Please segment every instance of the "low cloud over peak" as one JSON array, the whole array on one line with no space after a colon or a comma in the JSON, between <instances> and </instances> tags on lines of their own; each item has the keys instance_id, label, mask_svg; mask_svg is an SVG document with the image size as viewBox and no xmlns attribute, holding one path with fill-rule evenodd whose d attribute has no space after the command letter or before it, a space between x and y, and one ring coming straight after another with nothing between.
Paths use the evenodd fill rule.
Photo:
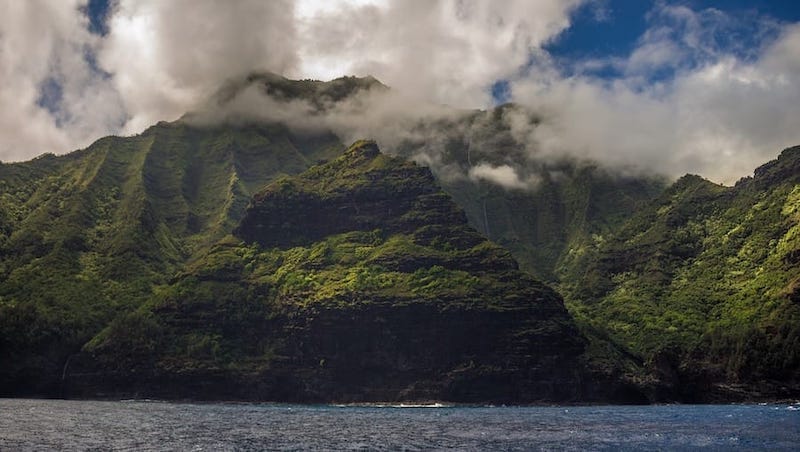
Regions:
<instances>
[{"instance_id":1,"label":"low cloud over peak","mask_svg":"<svg viewBox=\"0 0 800 452\"><path fill-rule=\"evenodd\" d=\"M566 61L548 52L548 46L574 27L573 16L581 7L597 5L597 20L613 21L615 12L591 0L503 1L451 0L431 1L369 0L325 2L298 0L217 2L212 0L112 1L101 27L88 19L86 0L60 2L0 0L5 14L0 20L0 68L4 82L0 89L0 161L21 160L46 152L62 153L86 145L103 134L133 134L160 120L174 120L189 111L200 111L225 82L244 74L269 71L298 79L331 79L345 74L372 75L393 88L388 93L356 96L335 106L327 105L318 122L348 137L366 133L391 143L423 136L435 147L437 136L419 134L421 120L448 121L471 110L492 108L492 87L503 81L504 97L530 113L507 116L508 130L526 155L544 160L566 155L599 161L606 166L663 173L676 177L688 171L730 184L785 147L800 143L795 117L800 117L800 25L751 12L739 15L716 9L694 10L678 2L660 1L646 14L646 28L628 51L607 56L591 55ZM509 187L531 186L519 168L501 160L477 162L463 174ZM237 96L235 108L263 119L292 119L306 113L307 100L265 106L260 97ZM427 151L421 159L437 158Z\"/></svg>"}]
</instances>

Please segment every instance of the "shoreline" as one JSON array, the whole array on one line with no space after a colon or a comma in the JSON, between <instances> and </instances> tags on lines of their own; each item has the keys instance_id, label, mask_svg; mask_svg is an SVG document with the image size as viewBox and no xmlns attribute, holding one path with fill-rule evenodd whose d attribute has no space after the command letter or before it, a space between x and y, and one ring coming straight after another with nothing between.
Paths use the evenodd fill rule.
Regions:
<instances>
[{"instance_id":1,"label":"shoreline","mask_svg":"<svg viewBox=\"0 0 800 452\"><path fill-rule=\"evenodd\" d=\"M505 403L464 403L436 400L381 401L361 402L342 402L338 401L316 402L297 402L258 400L170 398L128 397L75 397L71 398L40 396L13 395L11 396L0 396L0 400L40 400L96 402L143 403L157 403L199 405L264 405L306 407L353 408L425 409L478 408L555 408L602 407L691 406L764 406L775 405L800 406L800 397L796 398L755 399L742 401L686 402L673 401L669 402L658 402L643 404L576 402L551 403L551 402L513 404Z\"/></svg>"}]
</instances>

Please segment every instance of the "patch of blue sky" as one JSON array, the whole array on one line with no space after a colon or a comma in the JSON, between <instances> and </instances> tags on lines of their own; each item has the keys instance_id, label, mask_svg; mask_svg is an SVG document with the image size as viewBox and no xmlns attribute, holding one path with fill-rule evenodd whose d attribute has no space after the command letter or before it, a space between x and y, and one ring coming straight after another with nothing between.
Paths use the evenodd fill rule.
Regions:
<instances>
[{"instance_id":1,"label":"patch of blue sky","mask_svg":"<svg viewBox=\"0 0 800 452\"><path fill-rule=\"evenodd\" d=\"M38 106L48 111L55 121L57 127L60 127L66 119L62 106L63 102L63 88L61 84L56 78L51 76L45 79L39 86L39 96L36 102Z\"/></svg>"},{"instance_id":2,"label":"patch of blue sky","mask_svg":"<svg viewBox=\"0 0 800 452\"><path fill-rule=\"evenodd\" d=\"M682 58L674 61L676 67L672 69L659 66L653 70L653 78L660 80L673 74L682 66L700 64L713 54L725 53L746 61L757 58L760 49L777 37L780 25L800 20L800 1L774 0L696 0L671 1L609 0L594 0L586 3L573 14L571 26L544 48L555 60L566 76L586 71L594 77L613 78L624 75L623 67L612 63L628 57L657 33L661 33L660 39L669 39L676 44ZM687 18L666 12L681 7L693 12L695 23L683 23ZM691 43L690 31L702 33L702 43Z\"/></svg>"},{"instance_id":3,"label":"patch of blue sky","mask_svg":"<svg viewBox=\"0 0 800 452\"><path fill-rule=\"evenodd\" d=\"M742 61L751 61L758 58L763 48L778 37L782 26L800 21L800 1L787 0L589 0L577 9L571 17L571 26L543 47L564 77L580 75L608 81L628 77L633 69L639 71L636 76L643 79L645 84L668 82L682 71L692 69L725 55L733 56ZM634 67L631 63L635 53L647 44L669 43L672 58ZM495 103L499 104L509 100L508 83L504 80L498 80L490 88ZM521 68L520 74L534 70L536 62L533 57L526 68ZM690 16L674 14L680 10L692 12Z\"/></svg>"},{"instance_id":4,"label":"patch of blue sky","mask_svg":"<svg viewBox=\"0 0 800 452\"><path fill-rule=\"evenodd\" d=\"M107 20L111 5L110 0L89 0L85 13L89 19L89 32L103 36L108 33L108 27Z\"/></svg>"},{"instance_id":5,"label":"patch of blue sky","mask_svg":"<svg viewBox=\"0 0 800 452\"><path fill-rule=\"evenodd\" d=\"M505 80L498 80L490 88L493 101L495 105L500 105L509 102L511 99L511 89L509 81Z\"/></svg>"}]
</instances>

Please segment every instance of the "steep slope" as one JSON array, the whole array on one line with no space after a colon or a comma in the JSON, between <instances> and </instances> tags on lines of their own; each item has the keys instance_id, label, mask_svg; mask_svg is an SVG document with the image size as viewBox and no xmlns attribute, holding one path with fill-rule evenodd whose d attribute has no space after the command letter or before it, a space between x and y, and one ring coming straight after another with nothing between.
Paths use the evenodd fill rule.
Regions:
<instances>
[{"instance_id":1,"label":"steep slope","mask_svg":"<svg viewBox=\"0 0 800 452\"><path fill-rule=\"evenodd\" d=\"M623 172L600 167L596 163L563 156L541 156L529 136L540 120L535 114L518 105L508 104L485 111L469 111L443 108L430 117L420 110L418 121L409 113L400 114L399 125L393 117L377 127L369 109L374 107L378 116L385 110L394 111L396 99L380 97L390 90L374 78L345 77L324 83L311 80L293 81L272 73L256 73L238 80L232 80L218 92L204 109L187 115L187 120L203 123L259 119L279 120L301 128L314 127L325 129L335 124L340 138L350 136L349 129L370 131L391 144L390 153L428 165L445 190L463 207L472 226L494 241L508 248L525 270L546 281L556 282L563 267L568 264L573 252L591 243L594 236L606 234L620 225L624 219L660 194L666 186L666 180L660 176ZM489 178L475 177L474 170L499 167L515 172L520 179L510 187ZM340 109L342 101L347 101L347 107Z\"/></svg>"},{"instance_id":2,"label":"steep slope","mask_svg":"<svg viewBox=\"0 0 800 452\"><path fill-rule=\"evenodd\" d=\"M357 142L335 161L314 167L299 176L279 179L255 195L233 236L222 240L207 254L192 263L186 273L158 291L144 307L114 323L91 342L65 373L71 394L89 395L106 392L144 396L234 398L298 401L448 400L470 402L501 402L562 401L583 398L579 357L586 345L556 293L519 270L511 255L470 228L462 211L438 187L429 169L380 153L373 142Z\"/></svg>"},{"instance_id":3,"label":"steep slope","mask_svg":"<svg viewBox=\"0 0 800 452\"><path fill-rule=\"evenodd\" d=\"M26 163L0 164L0 394L57 394L62 373L73 355L100 330L138 308L165 284L240 223L252 194L282 175L300 173L316 163L337 156L344 147L332 132L318 128L293 128L273 120L243 116L216 117L213 113L238 96L254 92L270 96L275 108L300 102L313 106L310 113L323 115L338 102L367 91L387 90L376 79L347 77L328 82L294 81L270 74L256 74L223 87L202 111L191 113L175 123L161 123L134 137L105 137L85 149L62 156L46 155ZM592 234L605 233L619 223L623 213L631 211L656 194L661 185L657 179L616 177L588 164L567 161L543 165L526 158L524 146L513 138L506 115L511 105L485 112L460 112L452 119L420 124L426 137L444 135L442 160L431 168L445 190L464 206L469 223L497 242L509 248L525 270L552 281L573 255L567 252L591 242ZM456 167L465 174L478 163L523 165L543 181L533 190L506 190L486 181L448 177L446 169ZM408 140L397 146L396 155L415 156L426 143ZM314 227L322 227L328 220L319 220ZM378 218L362 220L374 225Z\"/></svg>"},{"instance_id":4,"label":"steep slope","mask_svg":"<svg viewBox=\"0 0 800 452\"><path fill-rule=\"evenodd\" d=\"M398 144L397 154L429 164L443 187L466 212L470 224L490 239L509 249L525 270L546 281L557 282L576 251L591 244L594 237L607 234L619 227L630 214L644 207L666 188L666 179L660 176L610 170L590 161L583 161L567 156L542 156L520 133L518 123L525 122L523 130L529 133L540 122L536 115L515 104L508 104L486 111L460 112L447 119L418 124L410 138ZM511 179L504 187L501 181L478 177L480 169L498 169L513 171Z\"/></svg>"},{"instance_id":5,"label":"steep slope","mask_svg":"<svg viewBox=\"0 0 800 452\"><path fill-rule=\"evenodd\" d=\"M214 127L193 127L183 123L162 123L133 138L107 137L87 148L62 157L46 156L27 163L0 165L0 364L0 393L46 392L48 383L39 379L60 372L68 357L119 314L137 308L152 292L153 284L164 282L189 256L229 232L243 214L251 193L280 174L300 172L318 160L340 152L339 141L330 134L299 136L280 125L273 124Z\"/></svg>"},{"instance_id":6,"label":"steep slope","mask_svg":"<svg viewBox=\"0 0 800 452\"><path fill-rule=\"evenodd\" d=\"M633 217L617 234L577 258L565 285L572 312L582 321L609 332L613 338L649 362L650 369L662 380L662 397L701 400L748 398L759 394L775 396L797 394L800 387L800 229L800 147L785 149L778 159L757 169L753 177L742 180L733 187L718 186L696 176L685 176L668 189L654 204Z\"/></svg>"}]
</instances>

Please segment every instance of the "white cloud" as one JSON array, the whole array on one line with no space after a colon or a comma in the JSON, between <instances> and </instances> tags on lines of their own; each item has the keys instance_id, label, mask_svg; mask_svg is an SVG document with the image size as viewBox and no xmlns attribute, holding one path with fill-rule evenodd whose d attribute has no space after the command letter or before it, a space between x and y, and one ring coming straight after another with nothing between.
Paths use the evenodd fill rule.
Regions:
<instances>
[{"instance_id":1,"label":"white cloud","mask_svg":"<svg viewBox=\"0 0 800 452\"><path fill-rule=\"evenodd\" d=\"M450 121L447 134L472 134L471 125L455 131L452 111L434 105L487 108L492 104L489 88L497 79L510 79L513 99L539 114L541 124L509 115L514 138L527 144L532 161L568 155L595 159L613 167L680 174L694 171L718 181L732 182L785 147L800 143L800 129L795 124L800 114L800 24L782 24L755 14L738 18L713 9L699 11L659 1L649 15L650 26L629 55L573 62L574 75L565 75L542 48L570 25L570 13L586 1L605 12L604 20L614 20L601 0L486 1L474 0L292 0L223 2L212 0L118 0L110 11L107 36L89 34L84 1L0 0L4 13L0 21L0 160L19 160L45 152L67 152L107 133L135 133L160 120L172 120L201 103L226 80L252 71L269 70L298 78L372 74L394 89L390 94L360 98L318 118L320 127L333 127L345 140L370 135L391 144L410 137L426 143L418 158L444 165L434 150L450 138L419 130L419 119ZM271 105L241 99L238 108L262 117L291 119L306 115L303 105ZM518 177L514 179L500 161L489 160L493 166L472 171L511 187L527 182L518 166L508 166ZM591 75L606 67L620 74L612 80ZM44 87L52 92L42 101Z\"/></svg>"},{"instance_id":2,"label":"white cloud","mask_svg":"<svg viewBox=\"0 0 800 452\"><path fill-rule=\"evenodd\" d=\"M530 177L524 180L520 176L514 168L506 164L497 166L486 163L481 163L469 169L468 177L474 181L482 180L487 181L498 185L507 189L515 189L520 190L533 189L540 183L540 179Z\"/></svg>"},{"instance_id":3,"label":"white cloud","mask_svg":"<svg viewBox=\"0 0 800 452\"><path fill-rule=\"evenodd\" d=\"M386 6L387 0L297 0L295 7L295 15L298 20L307 20L320 15L327 15L338 14L339 11L350 8L358 8L366 6Z\"/></svg>"},{"instance_id":4,"label":"white cloud","mask_svg":"<svg viewBox=\"0 0 800 452\"><path fill-rule=\"evenodd\" d=\"M512 83L513 99L542 112L543 123L537 127L523 130L538 156L574 155L597 160L611 167L662 172L676 177L688 172L698 173L718 182L732 183L766 161L774 158L779 150L800 143L800 128L796 127L796 118L800 116L800 24L783 26L778 37L752 58L720 47L708 13L696 13L684 7L666 12L680 17L678 34L662 23L653 26L660 32L647 34L628 58L608 63L624 69L625 76L611 82L586 75L563 77L552 69L538 72L536 76L520 77ZM675 70L674 78L658 83L644 83L646 74L664 67ZM728 17L712 11L711 18L718 18L726 29L733 27ZM764 33L776 30L772 21L754 27Z\"/></svg>"},{"instance_id":5,"label":"white cloud","mask_svg":"<svg viewBox=\"0 0 800 452\"><path fill-rule=\"evenodd\" d=\"M63 152L79 145L84 145L116 128L124 117L119 99L109 81L92 69L87 57L98 44L97 38L88 32L86 18L78 12L84 1L22 1L7 0L0 3L0 69L0 160L16 160L28 158L46 152ZM42 99L43 86L49 86L50 94L47 99Z\"/></svg>"},{"instance_id":6,"label":"white cloud","mask_svg":"<svg viewBox=\"0 0 800 452\"><path fill-rule=\"evenodd\" d=\"M206 98L226 80L257 70L270 70L280 73L290 70L297 62L293 2L285 0L239 0L231 3L212 0L121 0L114 10L109 22L109 33L101 48L98 59L103 68L114 75L114 80L130 118L124 129L127 133L138 132L159 120L176 118Z\"/></svg>"},{"instance_id":7,"label":"white cloud","mask_svg":"<svg viewBox=\"0 0 800 452\"><path fill-rule=\"evenodd\" d=\"M497 79L512 75L528 62L530 54L569 25L569 13L581 0L560 0L487 2L475 0L338 0L334 1L304 0L240 0L229 2L210 0L114 0L108 19L108 35L100 37L89 33L84 0L58 2L1 0L4 14L0 22L3 72L0 159L23 159L45 151L66 152L106 133L135 133L160 120L171 120L190 110L228 79L252 71L267 70L300 78L312 77L329 78L345 74L374 74L408 98L461 106L486 106L492 102L487 88ZM63 102L52 113L37 104L43 82L63 89ZM97 63L88 62L85 56L90 54Z\"/></svg>"},{"instance_id":8,"label":"white cloud","mask_svg":"<svg viewBox=\"0 0 800 452\"><path fill-rule=\"evenodd\" d=\"M542 0L535 2L524 0L485 1L477 0L398 0L322 11L300 22L300 65L297 75L325 78L340 74L373 75L390 86L418 98L459 107L487 106L492 102L488 89L495 80L512 76L528 63L532 53L541 52L540 47L569 26L569 14L581 0Z\"/></svg>"}]
</instances>

